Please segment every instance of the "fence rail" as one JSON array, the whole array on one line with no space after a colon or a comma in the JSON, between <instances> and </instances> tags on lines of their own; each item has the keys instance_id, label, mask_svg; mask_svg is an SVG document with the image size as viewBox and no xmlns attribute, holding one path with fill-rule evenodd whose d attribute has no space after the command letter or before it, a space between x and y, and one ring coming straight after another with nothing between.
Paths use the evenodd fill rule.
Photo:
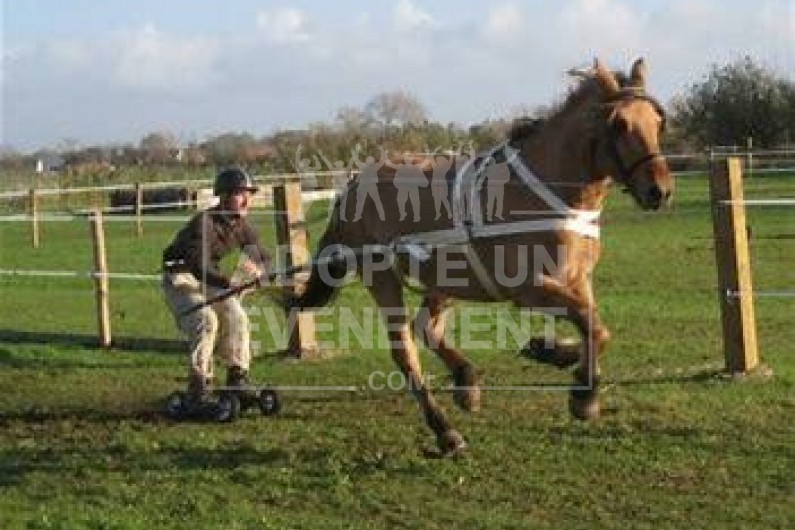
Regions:
<instances>
[{"instance_id":1,"label":"fence rail","mask_svg":"<svg viewBox=\"0 0 795 530\"><path fill-rule=\"evenodd\" d=\"M141 220L142 216L104 215L101 208L86 211L86 215L64 214L38 214L34 206L30 213L25 215L0 216L0 221L32 221L34 247L39 248L38 227L39 221L49 220L89 222L93 260L93 270L53 270L0 268L0 277L57 278L83 278L93 281L96 310L98 344L103 347L112 346L110 299L111 286L109 280L124 280L154 282L160 279L162 275L133 272L113 272L109 270L104 226L108 221L131 220ZM298 262L309 255L306 245L303 211L303 198L300 182L287 182L274 187L273 194L279 208L266 211L274 220L279 248L290 246L290 252L286 259ZM317 351L314 336L313 314L292 312L287 316L290 335L287 354L297 357L312 355ZM148 215L149 219L158 221L169 220L185 221L186 217ZM284 284L283 289L294 289L293 284ZM136 213L140 214L143 208L136 208Z\"/></svg>"},{"instance_id":2,"label":"fence rail","mask_svg":"<svg viewBox=\"0 0 795 530\"><path fill-rule=\"evenodd\" d=\"M213 179L186 179L184 180L162 181L150 181L135 183L121 183L112 185L59 188L37 188L37 194L42 196L51 195L60 195L109 192L116 191L134 191L139 184L147 189L156 189L176 187L212 187ZM350 172L346 171L314 171L302 173L288 173L268 175L254 175L254 180L257 184L266 185L279 185L290 182L305 181L312 181L330 184L333 177L346 176L356 174L356 170ZM27 188L9 191L0 192L0 199L25 198L29 192ZM329 189L332 185L320 186L316 185L316 187Z\"/></svg>"}]
</instances>

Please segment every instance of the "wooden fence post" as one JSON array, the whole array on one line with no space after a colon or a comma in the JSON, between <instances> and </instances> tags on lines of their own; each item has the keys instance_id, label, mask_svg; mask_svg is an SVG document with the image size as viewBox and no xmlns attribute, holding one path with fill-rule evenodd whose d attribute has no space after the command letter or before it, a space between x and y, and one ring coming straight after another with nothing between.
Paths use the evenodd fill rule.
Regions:
<instances>
[{"instance_id":1,"label":"wooden fence post","mask_svg":"<svg viewBox=\"0 0 795 530\"><path fill-rule=\"evenodd\" d=\"M94 271L93 275L95 286L95 295L97 312L99 339L99 345L104 348L111 347L111 333L109 299L109 284L107 263L102 212L100 208L96 208L92 213L90 218L94 263Z\"/></svg>"},{"instance_id":2,"label":"wooden fence post","mask_svg":"<svg viewBox=\"0 0 795 530\"><path fill-rule=\"evenodd\" d=\"M135 185L135 209L137 237L141 237L143 234L142 213L143 207L143 186L140 182L136 182Z\"/></svg>"},{"instance_id":3,"label":"wooden fence post","mask_svg":"<svg viewBox=\"0 0 795 530\"><path fill-rule=\"evenodd\" d=\"M285 267L301 265L309 262L311 258L307 246L307 235L302 206L300 182L287 182L273 186L273 193L277 240L280 249L286 249L285 256ZM287 316L287 328L291 334L288 342L287 355L297 357L306 357L316 353L315 328L313 315L308 312L291 311ZM292 294L293 287L287 287L290 292Z\"/></svg>"},{"instance_id":4,"label":"wooden fence post","mask_svg":"<svg viewBox=\"0 0 795 530\"><path fill-rule=\"evenodd\" d=\"M715 251L717 267L726 370L730 373L746 373L754 369L759 362L754 311L751 264L748 246L741 162L738 157L714 161L711 168L710 183Z\"/></svg>"},{"instance_id":5,"label":"wooden fence post","mask_svg":"<svg viewBox=\"0 0 795 530\"><path fill-rule=\"evenodd\" d=\"M31 239L33 248L39 248L40 242L38 207L38 200L35 188L31 187L29 191L29 209L31 220Z\"/></svg>"}]
</instances>

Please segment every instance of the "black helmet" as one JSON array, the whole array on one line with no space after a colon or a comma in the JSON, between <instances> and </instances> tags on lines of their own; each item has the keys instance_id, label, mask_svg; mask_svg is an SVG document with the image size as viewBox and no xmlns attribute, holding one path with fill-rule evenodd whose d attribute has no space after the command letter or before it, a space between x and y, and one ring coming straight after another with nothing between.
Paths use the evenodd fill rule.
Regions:
<instances>
[{"instance_id":1,"label":"black helmet","mask_svg":"<svg viewBox=\"0 0 795 530\"><path fill-rule=\"evenodd\" d=\"M220 171L216 177L214 185L214 195L218 196L222 194L232 193L241 190L247 190L253 192L258 190L249 174L240 168L230 168Z\"/></svg>"}]
</instances>

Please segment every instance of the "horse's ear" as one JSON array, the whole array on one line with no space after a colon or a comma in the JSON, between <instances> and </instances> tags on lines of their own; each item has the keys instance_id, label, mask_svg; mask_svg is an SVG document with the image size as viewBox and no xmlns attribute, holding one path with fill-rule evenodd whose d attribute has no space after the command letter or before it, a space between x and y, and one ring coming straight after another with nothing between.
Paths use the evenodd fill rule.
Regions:
<instances>
[{"instance_id":1,"label":"horse's ear","mask_svg":"<svg viewBox=\"0 0 795 530\"><path fill-rule=\"evenodd\" d=\"M620 90L619 84L614 74L602 64L600 60L597 57L594 61L594 65L593 69L595 77L607 98L617 95Z\"/></svg>"},{"instance_id":2,"label":"horse's ear","mask_svg":"<svg viewBox=\"0 0 795 530\"><path fill-rule=\"evenodd\" d=\"M630 79L631 77L631 83L633 87L641 88L645 88L646 78L646 73L647 69L643 58L638 58L633 64L631 68Z\"/></svg>"}]
</instances>

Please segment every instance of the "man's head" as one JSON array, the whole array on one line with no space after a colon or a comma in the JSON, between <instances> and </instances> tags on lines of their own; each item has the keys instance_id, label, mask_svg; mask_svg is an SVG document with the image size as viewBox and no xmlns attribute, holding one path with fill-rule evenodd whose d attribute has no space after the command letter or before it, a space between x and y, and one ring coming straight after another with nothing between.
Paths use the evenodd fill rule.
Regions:
<instances>
[{"instance_id":1,"label":"man's head","mask_svg":"<svg viewBox=\"0 0 795 530\"><path fill-rule=\"evenodd\" d=\"M248 211L251 195L258 190L249 174L240 168L225 169L218 173L214 185L214 194L219 197L221 209L240 215L246 215Z\"/></svg>"}]
</instances>

